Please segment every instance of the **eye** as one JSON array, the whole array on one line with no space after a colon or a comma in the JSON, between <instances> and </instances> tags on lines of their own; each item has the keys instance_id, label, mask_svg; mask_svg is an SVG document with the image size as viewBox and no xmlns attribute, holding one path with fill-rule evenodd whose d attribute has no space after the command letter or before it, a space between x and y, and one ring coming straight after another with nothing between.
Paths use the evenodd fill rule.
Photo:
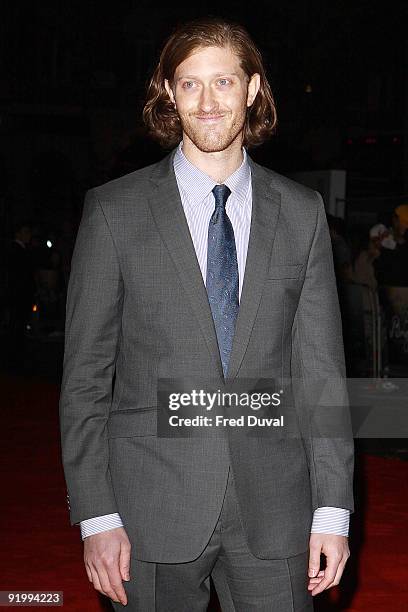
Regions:
<instances>
[{"instance_id":1,"label":"eye","mask_svg":"<svg viewBox=\"0 0 408 612\"><path fill-rule=\"evenodd\" d=\"M182 86L186 89L192 89L194 86L194 81L185 81Z\"/></svg>"},{"instance_id":2,"label":"eye","mask_svg":"<svg viewBox=\"0 0 408 612\"><path fill-rule=\"evenodd\" d=\"M218 80L218 82L221 86L225 86L229 84L230 84L230 80L226 78L222 78Z\"/></svg>"}]
</instances>

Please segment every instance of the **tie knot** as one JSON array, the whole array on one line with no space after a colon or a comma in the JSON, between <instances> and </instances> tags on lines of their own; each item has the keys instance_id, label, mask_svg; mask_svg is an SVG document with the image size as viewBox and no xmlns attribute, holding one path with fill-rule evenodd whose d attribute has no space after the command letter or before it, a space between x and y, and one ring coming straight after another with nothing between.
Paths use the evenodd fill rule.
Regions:
<instances>
[{"instance_id":1,"label":"tie knot","mask_svg":"<svg viewBox=\"0 0 408 612\"><path fill-rule=\"evenodd\" d=\"M220 185L216 185L213 189L212 191L214 195L216 208L223 207L225 210L225 206L228 198L231 193L231 191L227 185L222 184Z\"/></svg>"}]
</instances>

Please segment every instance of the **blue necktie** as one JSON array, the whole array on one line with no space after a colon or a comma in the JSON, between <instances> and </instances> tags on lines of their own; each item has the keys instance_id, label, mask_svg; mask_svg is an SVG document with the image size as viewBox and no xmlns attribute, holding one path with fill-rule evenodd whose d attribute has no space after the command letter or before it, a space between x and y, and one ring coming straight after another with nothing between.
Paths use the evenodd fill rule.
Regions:
<instances>
[{"instance_id":1,"label":"blue necktie","mask_svg":"<svg viewBox=\"0 0 408 612\"><path fill-rule=\"evenodd\" d=\"M239 281L236 248L233 228L226 212L226 203L231 191L226 185L216 185L212 191L215 198L215 209L210 220L208 232L208 239L206 288L215 326L219 349L224 374L226 378L239 306Z\"/></svg>"}]
</instances>

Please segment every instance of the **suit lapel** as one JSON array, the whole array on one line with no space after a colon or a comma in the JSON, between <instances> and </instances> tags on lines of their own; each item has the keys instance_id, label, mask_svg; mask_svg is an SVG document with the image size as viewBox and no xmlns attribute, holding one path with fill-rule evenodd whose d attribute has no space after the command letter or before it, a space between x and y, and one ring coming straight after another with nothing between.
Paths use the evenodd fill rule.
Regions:
<instances>
[{"instance_id":1,"label":"suit lapel","mask_svg":"<svg viewBox=\"0 0 408 612\"><path fill-rule=\"evenodd\" d=\"M216 334L205 286L184 212L173 167L174 151L156 166L152 176L152 190L149 196L149 205L157 227L177 270L182 284L196 317L216 367L218 376L223 380L223 375ZM280 193L271 187L271 179L267 172L248 157L252 173L252 216L244 280L227 379L233 379L237 374L247 347L259 305L269 265L280 208Z\"/></svg>"},{"instance_id":2,"label":"suit lapel","mask_svg":"<svg viewBox=\"0 0 408 612\"><path fill-rule=\"evenodd\" d=\"M153 189L149 199L149 205L157 227L177 270L182 284L198 322L219 376L223 379L223 374L214 324L205 286L184 212L173 167L174 152L157 165L155 175L153 179Z\"/></svg>"},{"instance_id":3,"label":"suit lapel","mask_svg":"<svg viewBox=\"0 0 408 612\"><path fill-rule=\"evenodd\" d=\"M251 223L244 279L238 316L235 331L227 378L232 380L236 376L245 353L259 306L266 277L268 272L271 255L280 209L281 194L271 187L271 179L267 171L253 161L248 157L252 173L252 208Z\"/></svg>"}]
</instances>

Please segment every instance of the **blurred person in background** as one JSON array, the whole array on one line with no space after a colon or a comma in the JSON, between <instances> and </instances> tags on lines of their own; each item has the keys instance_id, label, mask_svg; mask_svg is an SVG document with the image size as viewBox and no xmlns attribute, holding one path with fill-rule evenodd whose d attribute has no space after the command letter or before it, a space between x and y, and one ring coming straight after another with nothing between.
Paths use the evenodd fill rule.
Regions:
<instances>
[{"instance_id":1,"label":"blurred person in background","mask_svg":"<svg viewBox=\"0 0 408 612\"><path fill-rule=\"evenodd\" d=\"M382 247L380 255L376 260L374 264L375 272L378 284L382 286L404 287L408 287L408 240L407 236L408 222L408 203L397 207L394 211L392 217L392 226L388 234L384 236L381 242Z\"/></svg>"},{"instance_id":2,"label":"blurred person in background","mask_svg":"<svg viewBox=\"0 0 408 612\"><path fill-rule=\"evenodd\" d=\"M408 203L399 206L394 210L391 221L391 227L388 234L381 240L381 255L373 262L378 285L379 298L386 328L387 356L389 368L401 375L406 376L407 360L405 333L408 317Z\"/></svg>"},{"instance_id":3,"label":"blurred person in background","mask_svg":"<svg viewBox=\"0 0 408 612\"><path fill-rule=\"evenodd\" d=\"M386 226L382 224L376 224L369 230L368 235L366 234L362 237L357 253L352 264L352 278L354 282L360 283L369 286L373 291L377 290L378 283L375 275L374 262L381 254L383 243L388 244L390 237L390 233Z\"/></svg>"},{"instance_id":4,"label":"blurred person in background","mask_svg":"<svg viewBox=\"0 0 408 612\"><path fill-rule=\"evenodd\" d=\"M379 315L381 323L381 335L380 346L382 361L382 368L387 367L388 359L388 350L386 324L384 312L379 302L378 285L374 265L384 249L388 249L395 244L390 230L383 224L379 223L370 228L369 232L361 235L352 264L353 282L365 286L360 288L358 304L363 316L362 323L365 339L364 345L365 356L369 364L373 349L373 323ZM347 322L348 332L355 335L355 328L356 312L352 313L353 320ZM367 370L368 375L372 370ZM358 375L354 370L353 374Z\"/></svg>"},{"instance_id":5,"label":"blurred person in background","mask_svg":"<svg viewBox=\"0 0 408 612\"><path fill-rule=\"evenodd\" d=\"M407 234L408 224L408 204L404 204L397 207L394 212L392 219L392 225L393 237L398 246L404 247L408 248L408 238Z\"/></svg>"},{"instance_id":6,"label":"blurred person in background","mask_svg":"<svg viewBox=\"0 0 408 612\"><path fill-rule=\"evenodd\" d=\"M35 267L35 277L37 289L37 293L41 322L40 328L48 334L58 331L59 332L63 326L63 303L65 295L63 290L64 286L64 281L61 263L62 259L58 246L58 237L57 232L50 230L47 232L41 232L37 229L33 236L33 260Z\"/></svg>"},{"instance_id":7,"label":"blurred person in background","mask_svg":"<svg viewBox=\"0 0 408 612\"><path fill-rule=\"evenodd\" d=\"M62 283L65 291L68 285L72 255L74 249L75 239L74 222L70 219L64 219L62 226L61 233L58 239L57 247L60 254L61 260Z\"/></svg>"},{"instance_id":8,"label":"blurred person in background","mask_svg":"<svg viewBox=\"0 0 408 612\"><path fill-rule=\"evenodd\" d=\"M31 254L29 247L32 233L31 224L28 220L20 220L14 226L13 239L9 247L8 258L8 286L9 320L9 364L12 369L18 371L24 367L24 362L26 343L26 328L30 320L35 290L35 286Z\"/></svg>"},{"instance_id":9,"label":"blurred person in background","mask_svg":"<svg viewBox=\"0 0 408 612\"><path fill-rule=\"evenodd\" d=\"M333 258L337 282L350 282L352 279L352 268L351 264L352 260L351 249L345 237L345 232L344 221L340 218L327 213L326 215L332 244Z\"/></svg>"}]
</instances>

